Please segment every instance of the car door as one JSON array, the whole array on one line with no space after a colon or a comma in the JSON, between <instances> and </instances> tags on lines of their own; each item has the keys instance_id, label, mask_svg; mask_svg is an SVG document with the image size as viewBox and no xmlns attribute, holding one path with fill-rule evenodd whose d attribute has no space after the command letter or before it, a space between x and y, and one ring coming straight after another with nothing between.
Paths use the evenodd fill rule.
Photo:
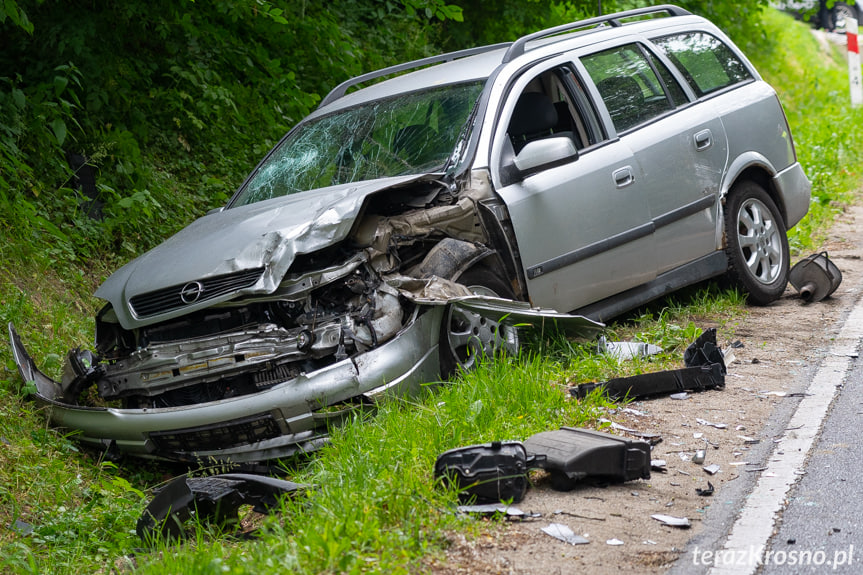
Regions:
<instances>
[{"instance_id":1,"label":"car door","mask_svg":"<svg viewBox=\"0 0 863 575\"><path fill-rule=\"evenodd\" d=\"M493 184L509 210L531 302L563 311L573 310L649 281L655 277L655 256L650 216L641 181L637 176L638 163L628 147L608 138L602 127L580 77L571 63L559 63L525 73L513 85L503 103L499 121L495 129L491 160ZM518 161L553 140L567 144L562 138L571 139L575 154L564 158L557 158L528 172L519 173L515 166ZM556 113L549 111L548 100Z\"/></svg>"},{"instance_id":2,"label":"car door","mask_svg":"<svg viewBox=\"0 0 863 575\"><path fill-rule=\"evenodd\" d=\"M728 148L723 124L710 107L694 104L664 63L641 44L629 43L582 57L581 61L599 91L621 143L626 145L637 159L638 173L654 230L657 273L663 273L712 253L716 248L716 225L720 186L728 155Z\"/></svg>"}]
</instances>

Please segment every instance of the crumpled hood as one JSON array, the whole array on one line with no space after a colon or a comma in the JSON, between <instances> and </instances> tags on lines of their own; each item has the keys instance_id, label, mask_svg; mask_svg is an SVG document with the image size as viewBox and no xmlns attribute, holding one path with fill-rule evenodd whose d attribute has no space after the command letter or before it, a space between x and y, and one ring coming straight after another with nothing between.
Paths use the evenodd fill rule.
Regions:
<instances>
[{"instance_id":1,"label":"crumpled hood","mask_svg":"<svg viewBox=\"0 0 863 575\"><path fill-rule=\"evenodd\" d=\"M385 188L401 185L425 177L411 175L335 186L269 200L218 212L200 218L158 246L119 269L100 286L95 295L111 303L121 325L127 329L137 328L189 313L235 297L239 293L269 293L275 290L297 254L314 252L343 240L350 231L366 197ZM215 298L190 304L177 310L140 319L135 316L129 306L129 300L136 296L217 276L265 267L263 274L253 286Z\"/></svg>"}]
</instances>

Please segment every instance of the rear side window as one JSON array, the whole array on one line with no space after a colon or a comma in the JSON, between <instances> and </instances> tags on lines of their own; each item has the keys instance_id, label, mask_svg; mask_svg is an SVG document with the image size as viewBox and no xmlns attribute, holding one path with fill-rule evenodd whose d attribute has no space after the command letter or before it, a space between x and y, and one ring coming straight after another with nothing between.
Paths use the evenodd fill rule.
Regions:
<instances>
[{"instance_id":1,"label":"rear side window","mask_svg":"<svg viewBox=\"0 0 863 575\"><path fill-rule=\"evenodd\" d=\"M717 38L709 34L701 32L693 32L659 38L652 40L680 70L695 93L700 97L738 83L752 79L751 74L743 63L730 48Z\"/></svg>"},{"instance_id":2,"label":"rear side window","mask_svg":"<svg viewBox=\"0 0 863 575\"><path fill-rule=\"evenodd\" d=\"M617 131L622 132L651 119L673 108L662 82L638 45L630 44L582 57L582 62L596 86L608 110Z\"/></svg>"}]
</instances>

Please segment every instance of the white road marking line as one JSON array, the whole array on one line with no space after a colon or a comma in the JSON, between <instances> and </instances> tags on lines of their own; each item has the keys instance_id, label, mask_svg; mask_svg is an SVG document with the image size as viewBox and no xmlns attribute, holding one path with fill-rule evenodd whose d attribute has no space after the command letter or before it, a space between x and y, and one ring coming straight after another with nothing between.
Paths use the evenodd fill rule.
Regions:
<instances>
[{"instance_id":1,"label":"white road marking line","mask_svg":"<svg viewBox=\"0 0 863 575\"><path fill-rule=\"evenodd\" d=\"M762 473L732 529L723 549L728 551L730 557L751 557L752 549L764 549L773 533L777 514L784 506L786 495L799 479L808 455L818 435L833 399L851 367L863 334L863 298L857 302L844 323L828 354L824 358L806 392L810 394L803 398L788 424L788 429L782 441L775 446L766 468ZM741 561L742 565L717 562L709 571L709 575L752 575L760 568L758 562Z\"/></svg>"}]
</instances>

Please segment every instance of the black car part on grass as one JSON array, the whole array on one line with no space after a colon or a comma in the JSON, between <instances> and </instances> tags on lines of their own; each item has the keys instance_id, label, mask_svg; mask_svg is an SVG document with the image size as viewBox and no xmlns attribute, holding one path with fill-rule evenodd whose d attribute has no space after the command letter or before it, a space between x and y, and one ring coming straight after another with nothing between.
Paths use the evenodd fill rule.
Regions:
<instances>
[{"instance_id":1,"label":"black car part on grass","mask_svg":"<svg viewBox=\"0 0 863 575\"><path fill-rule=\"evenodd\" d=\"M279 496L292 494L307 486L261 475L243 474L222 474L205 477L179 477L160 490L146 508L137 522L136 532L147 543L159 535L180 539L185 536L184 521L195 518L202 522L226 524L237 518L239 507L250 504L257 513L268 513L278 505Z\"/></svg>"},{"instance_id":2,"label":"black car part on grass","mask_svg":"<svg viewBox=\"0 0 863 575\"><path fill-rule=\"evenodd\" d=\"M703 391L711 389L724 389L726 370L723 353L716 343L716 331L714 327L704 331L686 350L684 354L685 368L612 379L604 382L587 383L581 384L571 389L571 395L582 399L597 388L601 388L610 399L628 398L632 399L662 394L671 394L686 391Z\"/></svg>"},{"instance_id":3,"label":"black car part on grass","mask_svg":"<svg viewBox=\"0 0 863 575\"><path fill-rule=\"evenodd\" d=\"M528 453L543 456L537 459L536 466L549 472L554 490L568 491L574 488L578 482L588 478L612 482L622 482L638 479L649 479L651 467L650 446L647 442L632 440L609 434L595 431L570 427L563 427L558 430L539 433L524 440L524 446Z\"/></svg>"},{"instance_id":4,"label":"black car part on grass","mask_svg":"<svg viewBox=\"0 0 863 575\"><path fill-rule=\"evenodd\" d=\"M437 458L434 469L434 475L446 485L451 485L459 489L459 499L463 501L490 502L507 501L518 502L523 498L528 486L527 470L537 465L537 456L528 454L523 444L517 441L498 441L490 443L457 448L444 452Z\"/></svg>"},{"instance_id":5,"label":"black car part on grass","mask_svg":"<svg viewBox=\"0 0 863 575\"><path fill-rule=\"evenodd\" d=\"M530 437L522 443L517 441L496 442L453 449L440 454L435 464L434 475L446 485L452 485L459 490L459 500L478 502L521 501L528 487L528 469L543 468L551 474L553 488L566 491L571 490L577 482L589 478L618 482L650 477L650 445L645 442L629 440L605 433L568 427L555 431L543 432Z\"/></svg>"}]
</instances>

